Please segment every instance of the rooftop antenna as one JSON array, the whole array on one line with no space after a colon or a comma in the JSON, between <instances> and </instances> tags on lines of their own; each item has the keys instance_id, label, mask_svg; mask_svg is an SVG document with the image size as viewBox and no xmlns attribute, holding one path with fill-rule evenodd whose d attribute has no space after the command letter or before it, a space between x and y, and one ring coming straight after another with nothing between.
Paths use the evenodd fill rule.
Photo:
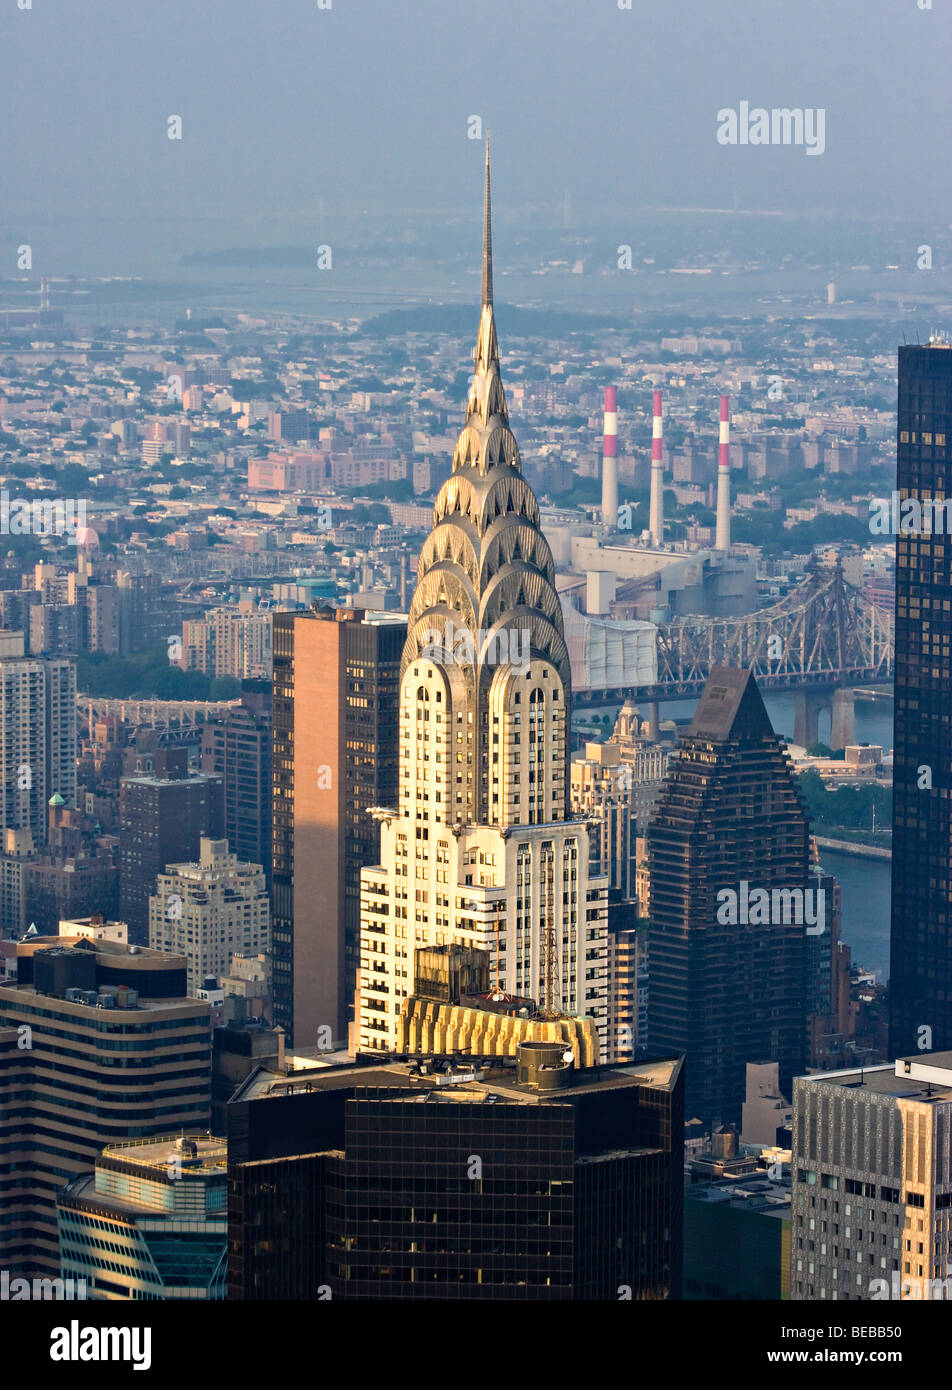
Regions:
<instances>
[{"instance_id":1,"label":"rooftop antenna","mask_svg":"<svg viewBox=\"0 0 952 1390\"><path fill-rule=\"evenodd\" d=\"M490 179L490 136L487 128L485 147L485 172L482 273L482 303L483 307L493 304L493 280Z\"/></svg>"}]
</instances>

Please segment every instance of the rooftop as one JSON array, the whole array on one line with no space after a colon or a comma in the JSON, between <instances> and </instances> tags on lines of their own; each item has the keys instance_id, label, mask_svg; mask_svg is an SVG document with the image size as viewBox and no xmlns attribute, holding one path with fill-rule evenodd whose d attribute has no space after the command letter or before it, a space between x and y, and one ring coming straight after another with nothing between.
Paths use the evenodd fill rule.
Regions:
<instances>
[{"instance_id":1,"label":"rooftop","mask_svg":"<svg viewBox=\"0 0 952 1390\"><path fill-rule=\"evenodd\" d=\"M225 1139L210 1135L184 1135L180 1132L177 1134L129 1141L108 1146L103 1150L99 1161L115 1160L164 1173L168 1171L170 1158L174 1157L180 1160L182 1169L189 1171L225 1171L227 1167L227 1147Z\"/></svg>"},{"instance_id":2,"label":"rooftop","mask_svg":"<svg viewBox=\"0 0 952 1390\"><path fill-rule=\"evenodd\" d=\"M154 1012L168 1012L173 1010L191 1016L208 1014L209 1002L190 996L150 997L139 994L137 1002L124 1008L114 1005L110 1008L100 1009L94 1004L37 991L33 985L17 981L0 980L0 1002L31 1001L41 999L55 1005L57 1010L76 1011L86 1017L93 1014L115 1024L142 1021L144 1015ZM94 992L98 995L105 992L104 987L98 986Z\"/></svg>"},{"instance_id":3,"label":"rooftop","mask_svg":"<svg viewBox=\"0 0 952 1390\"><path fill-rule=\"evenodd\" d=\"M404 1090L417 1093L422 1100L434 1092L441 1098L469 1099L475 1103L496 1098L528 1104L563 1101L573 1096L637 1085L667 1089L676 1082L682 1059L670 1058L615 1067L597 1067L574 1072L570 1086L545 1092L518 1081L515 1059L481 1058L457 1065L453 1071L419 1071L420 1065L428 1060L421 1057L410 1062L394 1060L386 1063L322 1068L284 1075L262 1070L252 1073L232 1097L233 1102L287 1096L292 1094L347 1088Z\"/></svg>"},{"instance_id":4,"label":"rooftop","mask_svg":"<svg viewBox=\"0 0 952 1390\"><path fill-rule=\"evenodd\" d=\"M791 1188L790 1180L775 1182L766 1177L752 1176L740 1179L723 1179L693 1184L686 1189L685 1196L687 1201L746 1210L767 1216L785 1218L790 1218Z\"/></svg>"},{"instance_id":5,"label":"rooftop","mask_svg":"<svg viewBox=\"0 0 952 1390\"><path fill-rule=\"evenodd\" d=\"M146 960L165 961L169 968L181 968L185 962L184 957L151 947L98 938L94 940L71 935L57 936L36 936L20 944L35 949L60 948L70 950L90 951L97 956L108 956L125 958L139 956Z\"/></svg>"},{"instance_id":6,"label":"rooftop","mask_svg":"<svg viewBox=\"0 0 952 1390\"><path fill-rule=\"evenodd\" d=\"M873 1093L894 1098L952 1102L952 1052L938 1052L897 1059L895 1063L866 1068L811 1075L801 1080Z\"/></svg>"}]
</instances>

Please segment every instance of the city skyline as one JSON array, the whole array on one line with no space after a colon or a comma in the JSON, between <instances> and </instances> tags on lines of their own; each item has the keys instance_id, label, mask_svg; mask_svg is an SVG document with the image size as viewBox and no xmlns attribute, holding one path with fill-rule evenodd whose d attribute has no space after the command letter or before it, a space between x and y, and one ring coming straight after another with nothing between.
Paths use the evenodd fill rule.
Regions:
<instances>
[{"instance_id":1,"label":"city skyline","mask_svg":"<svg viewBox=\"0 0 952 1390\"><path fill-rule=\"evenodd\" d=\"M952 1298L952 939L949 499L952 426L952 201L939 178L950 101L941 58L952 25L946 0L840 0L643 3L372 7L364 0L290 0L275 14L247 0L170 1L161 17L99 0L81 17L57 0L12 0L1 18L6 164L0 290L0 1302L49 1304L51 1360L111 1359L179 1373L189 1305L201 1304L208 1334L197 1364L230 1374L246 1343L271 1378L297 1303L405 1304L514 1305L524 1339L538 1302L638 1303L633 1330L705 1369L724 1350L741 1373L778 1362L918 1363L927 1351L899 1304ZM235 1338L244 1301L269 1302L269 1338ZM113 1304L105 1329L76 1303Z\"/></svg>"}]
</instances>

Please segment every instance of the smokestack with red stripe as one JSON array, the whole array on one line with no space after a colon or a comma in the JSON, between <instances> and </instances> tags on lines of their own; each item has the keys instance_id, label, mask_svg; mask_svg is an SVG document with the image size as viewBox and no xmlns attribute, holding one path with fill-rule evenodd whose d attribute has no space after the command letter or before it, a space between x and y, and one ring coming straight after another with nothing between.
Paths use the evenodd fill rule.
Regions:
<instances>
[{"instance_id":1,"label":"smokestack with red stripe","mask_svg":"<svg viewBox=\"0 0 952 1390\"><path fill-rule=\"evenodd\" d=\"M730 548L731 500L730 491L730 433L729 396L723 395L720 399L720 420L715 549L719 552L728 552Z\"/></svg>"},{"instance_id":2,"label":"smokestack with red stripe","mask_svg":"<svg viewBox=\"0 0 952 1390\"><path fill-rule=\"evenodd\" d=\"M655 391L652 440L652 454L650 484L649 528L653 543L660 547L663 543L664 524L663 505L663 437L662 414L662 391Z\"/></svg>"},{"instance_id":3,"label":"smokestack with red stripe","mask_svg":"<svg viewBox=\"0 0 952 1390\"><path fill-rule=\"evenodd\" d=\"M605 390L603 448L602 495L602 524L607 529L616 530L618 523L617 425L617 389L610 386Z\"/></svg>"}]
</instances>

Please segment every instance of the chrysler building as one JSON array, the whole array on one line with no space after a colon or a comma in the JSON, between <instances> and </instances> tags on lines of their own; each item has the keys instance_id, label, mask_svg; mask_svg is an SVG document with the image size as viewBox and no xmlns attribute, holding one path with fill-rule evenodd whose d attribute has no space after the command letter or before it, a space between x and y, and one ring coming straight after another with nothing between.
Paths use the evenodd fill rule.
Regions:
<instances>
[{"instance_id":1,"label":"chrysler building","mask_svg":"<svg viewBox=\"0 0 952 1390\"><path fill-rule=\"evenodd\" d=\"M488 951L497 992L535 1000L547 1014L592 1017L607 1060L607 878L590 878L587 824L569 818L570 667L551 551L541 531L538 501L522 475L519 450L510 428L494 319L489 150L486 144L481 308L473 380L449 478L437 496L432 529L420 554L399 686L399 807L376 812L381 822L380 865L361 872L361 936L357 1020L361 1050L393 1050L401 1010L414 989L415 953L419 948L459 945Z\"/></svg>"}]
</instances>

